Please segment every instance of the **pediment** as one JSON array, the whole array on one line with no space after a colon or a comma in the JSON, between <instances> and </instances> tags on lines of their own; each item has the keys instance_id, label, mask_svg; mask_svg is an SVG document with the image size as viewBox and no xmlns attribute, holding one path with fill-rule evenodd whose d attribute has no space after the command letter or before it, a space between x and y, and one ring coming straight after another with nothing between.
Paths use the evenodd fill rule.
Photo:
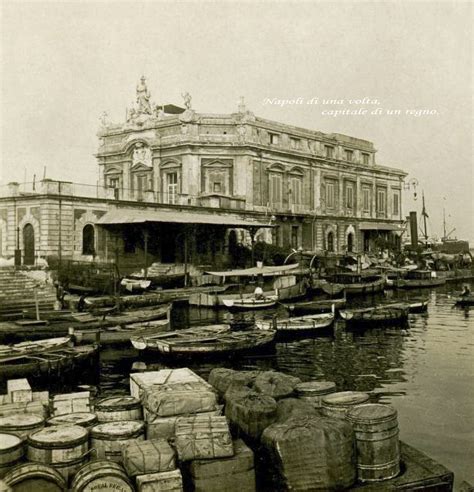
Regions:
<instances>
[{"instance_id":1,"label":"pediment","mask_svg":"<svg viewBox=\"0 0 474 492\"><path fill-rule=\"evenodd\" d=\"M131 167L131 171L133 172L144 171L151 171L151 168L142 163L137 163Z\"/></svg>"}]
</instances>

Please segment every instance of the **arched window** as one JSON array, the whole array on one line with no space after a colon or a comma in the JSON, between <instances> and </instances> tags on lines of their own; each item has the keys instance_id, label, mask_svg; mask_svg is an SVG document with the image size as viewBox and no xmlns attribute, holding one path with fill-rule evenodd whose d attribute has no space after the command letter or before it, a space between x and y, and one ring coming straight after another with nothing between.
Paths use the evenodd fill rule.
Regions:
<instances>
[{"instance_id":1,"label":"arched window","mask_svg":"<svg viewBox=\"0 0 474 492\"><path fill-rule=\"evenodd\" d=\"M349 252L353 252L354 242L354 237L353 233L349 233L347 237L347 251Z\"/></svg>"},{"instance_id":2,"label":"arched window","mask_svg":"<svg viewBox=\"0 0 474 492\"><path fill-rule=\"evenodd\" d=\"M24 265L34 265L35 261L35 234L34 229L32 224L28 223L23 227L23 237L24 259Z\"/></svg>"},{"instance_id":3,"label":"arched window","mask_svg":"<svg viewBox=\"0 0 474 492\"><path fill-rule=\"evenodd\" d=\"M87 255L95 255L95 232L93 224L88 224L84 226L82 233L82 254Z\"/></svg>"},{"instance_id":4,"label":"arched window","mask_svg":"<svg viewBox=\"0 0 474 492\"><path fill-rule=\"evenodd\" d=\"M334 252L334 234L331 230L327 235L327 250L330 252Z\"/></svg>"}]
</instances>

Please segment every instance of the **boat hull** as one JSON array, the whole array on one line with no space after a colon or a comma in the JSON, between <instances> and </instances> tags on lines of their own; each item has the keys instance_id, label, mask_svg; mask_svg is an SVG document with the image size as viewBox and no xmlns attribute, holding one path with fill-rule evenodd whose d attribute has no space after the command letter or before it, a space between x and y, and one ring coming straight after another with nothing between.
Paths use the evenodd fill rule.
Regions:
<instances>
[{"instance_id":1,"label":"boat hull","mask_svg":"<svg viewBox=\"0 0 474 492\"><path fill-rule=\"evenodd\" d=\"M264 299L256 299L253 297L242 299L223 299L223 303L226 307L230 309L251 310L258 309L262 309L275 306L277 300L277 296L271 296Z\"/></svg>"},{"instance_id":2,"label":"boat hull","mask_svg":"<svg viewBox=\"0 0 474 492\"><path fill-rule=\"evenodd\" d=\"M344 291L346 295L358 295L371 294L383 291L386 282L385 278L381 278L376 280L367 282L345 284L341 283L334 283L330 282L321 284L321 288L326 294L331 295L336 295Z\"/></svg>"},{"instance_id":3,"label":"boat hull","mask_svg":"<svg viewBox=\"0 0 474 492\"><path fill-rule=\"evenodd\" d=\"M333 299L316 301L300 302L292 304L284 304L284 306L290 313L298 315L307 315L319 313L323 311L331 309L334 304L334 309L340 309L344 307L346 303L346 299L344 298L342 299Z\"/></svg>"},{"instance_id":4,"label":"boat hull","mask_svg":"<svg viewBox=\"0 0 474 492\"><path fill-rule=\"evenodd\" d=\"M394 288L399 289L411 289L428 288L432 288L444 285L446 282L446 278L433 278L431 279L399 279L394 281Z\"/></svg>"},{"instance_id":5,"label":"boat hull","mask_svg":"<svg viewBox=\"0 0 474 492\"><path fill-rule=\"evenodd\" d=\"M348 324L367 325L377 325L400 324L406 323L408 319L409 306L403 308L395 307L390 307L378 308L363 310L347 310L339 312L341 316Z\"/></svg>"},{"instance_id":6,"label":"boat hull","mask_svg":"<svg viewBox=\"0 0 474 492\"><path fill-rule=\"evenodd\" d=\"M283 333L301 333L318 332L327 329L332 326L334 319L334 314L319 314L321 315L305 316L281 319L276 318L265 320L257 320L255 323L255 327L260 330L267 331L276 331L278 334Z\"/></svg>"}]
</instances>

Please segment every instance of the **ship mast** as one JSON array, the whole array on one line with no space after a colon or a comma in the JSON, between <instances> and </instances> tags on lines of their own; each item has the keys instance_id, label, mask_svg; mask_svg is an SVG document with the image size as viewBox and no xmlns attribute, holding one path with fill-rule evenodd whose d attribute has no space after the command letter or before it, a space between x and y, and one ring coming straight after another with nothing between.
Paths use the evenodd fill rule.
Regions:
<instances>
[{"instance_id":1,"label":"ship mast","mask_svg":"<svg viewBox=\"0 0 474 492\"><path fill-rule=\"evenodd\" d=\"M422 194L422 211L421 215L423 216L424 229L423 233L424 233L425 242L426 244L428 239L427 230L427 223L426 219L429 217L426 211L425 204L424 191Z\"/></svg>"}]
</instances>

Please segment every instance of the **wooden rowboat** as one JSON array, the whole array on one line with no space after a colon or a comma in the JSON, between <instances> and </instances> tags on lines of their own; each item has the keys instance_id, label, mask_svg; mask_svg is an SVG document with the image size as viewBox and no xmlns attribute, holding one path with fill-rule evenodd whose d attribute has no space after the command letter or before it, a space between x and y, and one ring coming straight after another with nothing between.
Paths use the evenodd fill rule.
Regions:
<instances>
[{"instance_id":1,"label":"wooden rowboat","mask_svg":"<svg viewBox=\"0 0 474 492\"><path fill-rule=\"evenodd\" d=\"M137 349L158 352L164 355L180 357L205 355L209 356L252 351L262 348L274 342L275 332L264 333L258 330L232 331L228 324L206 326L141 337L131 337L132 345Z\"/></svg>"},{"instance_id":2,"label":"wooden rowboat","mask_svg":"<svg viewBox=\"0 0 474 492\"><path fill-rule=\"evenodd\" d=\"M386 281L385 276L375 275L361 275L353 273L342 273L335 276L333 281L323 282L321 283L320 287L327 295L336 295L344 291L346 294L351 295L370 294L382 291L384 288Z\"/></svg>"},{"instance_id":3,"label":"wooden rowboat","mask_svg":"<svg viewBox=\"0 0 474 492\"><path fill-rule=\"evenodd\" d=\"M278 300L278 296L269 296L258 299L254 297L249 297L238 299L223 299L222 301L225 306L229 308L238 309L260 309L274 306Z\"/></svg>"},{"instance_id":4,"label":"wooden rowboat","mask_svg":"<svg viewBox=\"0 0 474 492\"><path fill-rule=\"evenodd\" d=\"M432 288L446 284L446 278L436 276L436 272L428 270L413 270L408 272L407 272L404 278L394 279L394 287L398 289L421 288Z\"/></svg>"},{"instance_id":5,"label":"wooden rowboat","mask_svg":"<svg viewBox=\"0 0 474 492\"><path fill-rule=\"evenodd\" d=\"M10 345L0 345L0 362L21 356L33 355L47 352L59 349L67 346L71 340L70 336L62 337L52 338L34 341L27 341Z\"/></svg>"},{"instance_id":6,"label":"wooden rowboat","mask_svg":"<svg viewBox=\"0 0 474 492\"><path fill-rule=\"evenodd\" d=\"M92 359L98 352L98 345L83 345L80 346L49 351L39 354L21 356L0 362L0 378L4 380L12 378L27 377L56 376L67 370L71 370Z\"/></svg>"},{"instance_id":7,"label":"wooden rowboat","mask_svg":"<svg viewBox=\"0 0 474 492\"><path fill-rule=\"evenodd\" d=\"M388 303L383 305L383 307L404 307L408 306L409 312L412 313L419 313L427 311L429 302L429 299L425 298L426 299L411 299L406 301L400 302Z\"/></svg>"},{"instance_id":8,"label":"wooden rowboat","mask_svg":"<svg viewBox=\"0 0 474 492\"><path fill-rule=\"evenodd\" d=\"M305 315L310 314L321 313L319 312L330 310L334 304L335 309L339 309L345 306L346 302L345 296L344 298L317 300L308 301L304 302L300 302L292 304L282 304L291 314Z\"/></svg>"},{"instance_id":9,"label":"wooden rowboat","mask_svg":"<svg viewBox=\"0 0 474 492\"><path fill-rule=\"evenodd\" d=\"M129 343L132 336L141 336L147 334L152 334L164 332L169 330L170 323L167 318L162 320L154 320L146 322L134 323L122 326L98 328L73 328L70 332L78 343L99 343L102 345L107 345L123 343Z\"/></svg>"},{"instance_id":10,"label":"wooden rowboat","mask_svg":"<svg viewBox=\"0 0 474 492\"><path fill-rule=\"evenodd\" d=\"M370 324L374 323L383 324L387 324L402 323L407 321L409 309L408 305L400 304L394 307L390 306L381 306L368 308L343 310L339 311L341 318L350 323Z\"/></svg>"},{"instance_id":11,"label":"wooden rowboat","mask_svg":"<svg viewBox=\"0 0 474 492\"><path fill-rule=\"evenodd\" d=\"M469 306L474 305L474 295L470 294L472 295L465 296L461 296L455 299L455 301L456 305L461 306Z\"/></svg>"},{"instance_id":12,"label":"wooden rowboat","mask_svg":"<svg viewBox=\"0 0 474 492\"><path fill-rule=\"evenodd\" d=\"M282 318L275 317L271 319L266 319L258 320L254 323L257 329L265 331L275 331L281 333L316 332L328 328L333 324L335 318L334 307L331 313L325 313L302 316L298 317Z\"/></svg>"}]
</instances>

